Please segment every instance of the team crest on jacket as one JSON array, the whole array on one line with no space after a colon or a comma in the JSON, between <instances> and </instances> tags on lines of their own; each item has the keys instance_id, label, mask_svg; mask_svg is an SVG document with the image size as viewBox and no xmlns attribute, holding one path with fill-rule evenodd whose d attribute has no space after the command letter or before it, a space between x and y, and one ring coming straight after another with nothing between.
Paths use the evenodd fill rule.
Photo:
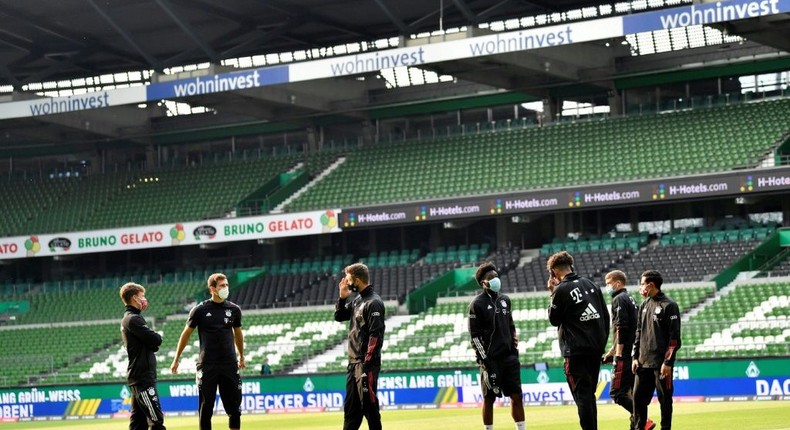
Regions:
<instances>
[{"instance_id":1,"label":"team crest on jacket","mask_svg":"<svg viewBox=\"0 0 790 430\"><path fill-rule=\"evenodd\" d=\"M225 311L226 318L227 317L231 317L232 313L229 309Z\"/></svg>"},{"instance_id":2,"label":"team crest on jacket","mask_svg":"<svg viewBox=\"0 0 790 430\"><path fill-rule=\"evenodd\" d=\"M500 301L500 305L501 304L503 308L507 308L507 304L504 299Z\"/></svg>"},{"instance_id":3,"label":"team crest on jacket","mask_svg":"<svg viewBox=\"0 0 790 430\"><path fill-rule=\"evenodd\" d=\"M661 313L661 309L660 307L656 307L655 310L655 314L659 314Z\"/></svg>"}]
</instances>

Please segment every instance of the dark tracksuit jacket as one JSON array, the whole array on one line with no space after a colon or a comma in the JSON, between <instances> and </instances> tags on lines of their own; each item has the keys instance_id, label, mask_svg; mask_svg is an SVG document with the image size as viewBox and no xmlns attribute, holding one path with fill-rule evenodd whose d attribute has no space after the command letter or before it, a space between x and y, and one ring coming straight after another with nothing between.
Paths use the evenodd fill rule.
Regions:
<instances>
[{"instance_id":1,"label":"dark tracksuit jacket","mask_svg":"<svg viewBox=\"0 0 790 430\"><path fill-rule=\"evenodd\" d=\"M380 297L370 284L354 300L337 299L334 316L336 321L350 321L350 328L348 338L348 347L349 363L346 381L346 397L344 401L344 430L356 430L360 427L363 416L367 419L369 430L378 430L382 428L378 401L376 396L378 375L381 368L381 352L385 328L385 307Z\"/></svg>"},{"instance_id":2,"label":"dark tracksuit jacket","mask_svg":"<svg viewBox=\"0 0 790 430\"><path fill-rule=\"evenodd\" d=\"M654 297L646 299L639 308L638 322L633 351L633 358L639 361L640 367L648 369L660 369L662 364L669 366L674 366L676 355L681 346L681 327L679 306L662 292L658 292Z\"/></svg>"},{"instance_id":3,"label":"dark tracksuit jacket","mask_svg":"<svg viewBox=\"0 0 790 430\"><path fill-rule=\"evenodd\" d=\"M469 320L469 331L473 348L476 354L478 364L489 366L492 361L496 361L511 355L517 354L517 349L515 343L516 331L512 316L512 310L511 301L507 295L497 293L485 289L476 296L469 306L468 312Z\"/></svg>"},{"instance_id":4,"label":"dark tracksuit jacket","mask_svg":"<svg viewBox=\"0 0 790 430\"><path fill-rule=\"evenodd\" d=\"M597 430L597 409L595 393L600 367L600 360L608 340L610 324L609 312L600 289L588 279L582 278L574 273L568 273L556 287L552 295L548 314L551 325L558 327L559 346L562 354L565 358L565 375L578 410L580 426L583 430Z\"/></svg>"},{"instance_id":5,"label":"dark tracksuit jacket","mask_svg":"<svg viewBox=\"0 0 790 430\"><path fill-rule=\"evenodd\" d=\"M600 289L588 279L582 278L574 273L570 273L564 277L563 281L557 286L552 296L550 308L548 312L550 323L558 328L559 341L561 353L565 357L577 355L602 355L608 340L610 319L607 307Z\"/></svg>"},{"instance_id":6,"label":"dark tracksuit jacket","mask_svg":"<svg viewBox=\"0 0 790 430\"><path fill-rule=\"evenodd\" d=\"M637 428L644 428L647 421L648 409L654 390L658 390L661 413L661 429L671 429L672 423L674 386L672 376L661 379L660 370L662 363L673 368L677 352L681 345L681 327L679 306L662 292L658 292L655 296L646 299L639 308L638 321L633 354L633 359L638 361L639 367L636 374L633 392L633 422Z\"/></svg>"},{"instance_id":7,"label":"dark tracksuit jacket","mask_svg":"<svg viewBox=\"0 0 790 430\"><path fill-rule=\"evenodd\" d=\"M614 334L614 340L612 348L609 352L613 357L616 353L617 345L622 345L622 356L618 359L614 360L610 386L610 396L614 402L620 405L629 412L633 413L633 402L632 391L634 379L631 367L631 354L636 330L638 305L625 289L620 289L613 295L611 307L611 317Z\"/></svg>"},{"instance_id":8,"label":"dark tracksuit jacket","mask_svg":"<svg viewBox=\"0 0 790 430\"><path fill-rule=\"evenodd\" d=\"M637 305L634 299L627 293L626 289L622 289L616 292L612 300L611 311L611 317L612 325L616 334L616 344L623 344L623 358L630 358L632 353L632 348L635 338L635 334L637 326ZM613 345L612 354L615 351L616 345Z\"/></svg>"},{"instance_id":9,"label":"dark tracksuit jacket","mask_svg":"<svg viewBox=\"0 0 790 430\"><path fill-rule=\"evenodd\" d=\"M385 328L385 310L383 302L380 297L374 290L372 284L366 288L350 302L346 299L339 299L336 305L334 317L336 321L351 321L347 349L350 363L361 363L366 366L380 366L381 360L381 353Z\"/></svg>"},{"instance_id":10,"label":"dark tracksuit jacket","mask_svg":"<svg viewBox=\"0 0 790 430\"><path fill-rule=\"evenodd\" d=\"M127 381L130 386L142 385L147 387L157 380L156 361L155 354L162 342L161 336L147 326L145 319L141 315L140 309L127 305L121 325L122 340L127 350L129 362L127 369Z\"/></svg>"},{"instance_id":11,"label":"dark tracksuit jacket","mask_svg":"<svg viewBox=\"0 0 790 430\"><path fill-rule=\"evenodd\" d=\"M131 397L129 425L129 430L165 430L164 417L159 400L159 396L155 385L157 377L155 354L162 342L161 336L148 327L138 308L127 305L121 324L121 336L128 355L127 380L131 390Z\"/></svg>"}]
</instances>

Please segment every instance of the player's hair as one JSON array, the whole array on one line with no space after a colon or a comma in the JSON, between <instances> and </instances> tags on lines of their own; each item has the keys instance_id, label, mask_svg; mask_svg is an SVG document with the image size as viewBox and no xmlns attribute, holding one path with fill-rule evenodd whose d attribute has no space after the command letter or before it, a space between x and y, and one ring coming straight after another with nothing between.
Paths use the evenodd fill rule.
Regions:
<instances>
[{"instance_id":1,"label":"player's hair","mask_svg":"<svg viewBox=\"0 0 790 430\"><path fill-rule=\"evenodd\" d=\"M605 279L608 278L612 280L613 281L618 281L622 283L624 286L626 283L626 276L624 272L620 270L614 270L609 272L605 275Z\"/></svg>"},{"instance_id":2,"label":"player's hair","mask_svg":"<svg viewBox=\"0 0 790 430\"><path fill-rule=\"evenodd\" d=\"M574 260L572 256L566 251L560 251L550 256L547 262L547 268L549 271L557 269L568 270L573 266Z\"/></svg>"},{"instance_id":3,"label":"player's hair","mask_svg":"<svg viewBox=\"0 0 790 430\"><path fill-rule=\"evenodd\" d=\"M124 304L130 304L132 298L140 292L145 292L145 288L142 286L133 282L129 282L120 287L120 296Z\"/></svg>"},{"instance_id":4,"label":"player's hair","mask_svg":"<svg viewBox=\"0 0 790 430\"><path fill-rule=\"evenodd\" d=\"M498 276L495 265L491 262L483 262L477 269L475 275L475 279L479 286L483 281L492 279Z\"/></svg>"},{"instance_id":5,"label":"player's hair","mask_svg":"<svg viewBox=\"0 0 790 430\"><path fill-rule=\"evenodd\" d=\"M355 263L346 267L344 270L345 273L351 275L352 277L360 279L363 283L368 284L369 282L369 271L368 267L364 264L360 263Z\"/></svg>"},{"instance_id":6,"label":"player's hair","mask_svg":"<svg viewBox=\"0 0 790 430\"><path fill-rule=\"evenodd\" d=\"M212 287L216 288L217 284L221 281L227 279L227 276L222 273L215 273L211 275L210 275L207 281L207 283L208 287Z\"/></svg>"},{"instance_id":7,"label":"player's hair","mask_svg":"<svg viewBox=\"0 0 790 430\"><path fill-rule=\"evenodd\" d=\"M663 278L660 272L653 270L648 270L643 272L641 276L645 281L647 283L653 283L656 288L660 290L663 282Z\"/></svg>"}]
</instances>

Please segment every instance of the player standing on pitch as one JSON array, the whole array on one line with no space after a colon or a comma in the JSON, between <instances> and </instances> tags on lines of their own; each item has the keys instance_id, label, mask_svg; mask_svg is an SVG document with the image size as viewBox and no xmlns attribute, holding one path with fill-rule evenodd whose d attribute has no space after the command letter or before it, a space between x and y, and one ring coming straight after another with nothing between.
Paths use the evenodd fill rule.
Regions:
<instances>
[{"instance_id":1,"label":"player standing on pitch","mask_svg":"<svg viewBox=\"0 0 790 430\"><path fill-rule=\"evenodd\" d=\"M637 323L637 313L638 307L634 299L628 293L626 287L626 274L619 270L614 270L606 274L605 279L607 293L612 297L611 316L613 339L612 348L601 358L604 364L612 363L612 373L609 394L613 401L628 411L632 430L634 425L633 420L633 398L632 393L634 378L632 370L632 351ZM645 430L652 430L656 426L651 420L647 420Z\"/></svg>"},{"instance_id":2,"label":"player standing on pitch","mask_svg":"<svg viewBox=\"0 0 790 430\"><path fill-rule=\"evenodd\" d=\"M229 429L239 430L241 422L241 408L242 394L239 370L245 368L244 343L242 329L242 314L239 306L226 300L229 294L229 285L227 277L219 272L210 276L207 282L211 298L200 303L191 310L185 327L180 336L171 368L173 374L178 373L179 359L194 329L198 329L200 344L200 352L198 360L196 377L199 393L199 416L200 430L211 430L212 425L211 421L215 403L217 387L225 410L229 418ZM238 350L238 362L235 351Z\"/></svg>"},{"instance_id":3,"label":"player standing on pitch","mask_svg":"<svg viewBox=\"0 0 790 430\"><path fill-rule=\"evenodd\" d=\"M362 422L363 414L367 421L369 430L380 430L382 426L378 400L376 396L378 377L381 367L381 352L385 329L385 308L382 300L369 283L369 270L365 264L356 263L344 268L345 275L339 284L339 298L336 304L334 316L336 321L350 321L350 330L348 336L348 345L349 363L347 369L346 394L344 402L344 430L358 430ZM347 301L353 291L359 293L351 302Z\"/></svg>"},{"instance_id":4,"label":"player standing on pitch","mask_svg":"<svg viewBox=\"0 0 790 430\"><path fill-rule=\"evenodd\" d=\"M507 295L500 293L501 281L494 265L489 261L479 266L475 275L475 281L484 289L470 303L468 311L470 337L481 371L481 388L483 392L483 402L482 415L485 430L493 430L493 407L495 399L504 395L509 396L511 400L511 414L516 426L516 430L525 430L525 420L520 373L520 364L518 356L518 339L512 316L511 301Z\"/></svg>"},{"instance_id":5,"label":"player standing on pitch","mask_svg":"<svg viewBox=\"0 0 790 430\"><path fill-rule=\"evenodd\" d=\"M573 272L573 257L563 250L551 256L547 262L547 268L550 274L547 287L551 294L551 303L548 313L550 323L558 328L559 344L561 352L565 359L565 375L577 408L582 430L597 430L597 408L595 392L597 384L601 358L604 352L609 333L609 314L601 290L588 279L582 278Z\"/></svg>"},{"instance_id":6,"label":"player standing on pitch","mask_svg":"<svg viewBox=\"0 0 790 430\"><path fill-rule=\"evenodd\" d=\"M641 277L640 294L647 299L640 305L633 354L632 370L635 375L633 395L634 401L634 421L638 429L646 428L648 409L654 390L657 390L661 413L661 430L671 430L673 407L673 368L677 352L681 346L681 326L679 306L661 291L663 279L659 272L651 270L643 273Z\"/></svg>"},{"instance_id":7,"label":"player standing on pitch","mask_svg":"<svg viewBox=\"0 0 790 430\"><path fill-rule=\"evenodd\" d=\"M156 386L157 375L155 354L162 342L161 336L147 326L146 322L140 313L148 308L148 302L144 295L146 289L140 285L130 282L122 286L120 290L120 296L126 308L121 324L121 336L128 355L127 381L131 391L131 412L129 426L129 430L165 430L164 419L160 404Z\"/></svg>"}]
</instances>

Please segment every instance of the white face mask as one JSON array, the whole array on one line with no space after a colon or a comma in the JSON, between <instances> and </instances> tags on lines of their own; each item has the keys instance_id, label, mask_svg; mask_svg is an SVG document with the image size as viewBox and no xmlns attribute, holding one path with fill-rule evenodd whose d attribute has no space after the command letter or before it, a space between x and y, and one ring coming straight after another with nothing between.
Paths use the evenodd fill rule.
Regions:
<instances>
[{"instance_id":1,"label":"white face mask","mask_svg":"<svg viewBox=\"0 0 790 430\"><path fill-rule=\"evenodd\" d=\"M229 288L225 287L227 288L218 289L217 291L217 295L223 300L227 299L229 295Z\"/></svg>"},{"instance_id":2,"label":"white face mask","mask_svg":"<svg viewBox=\"0 0 790 430\"><path fill-rule=\"evenodd\" d=\"M494 292L499 292L501 288L501 282L500 278L496 277L497 278L493 278L488 281L489 289Z\"/></svg>"}]
</instances>

